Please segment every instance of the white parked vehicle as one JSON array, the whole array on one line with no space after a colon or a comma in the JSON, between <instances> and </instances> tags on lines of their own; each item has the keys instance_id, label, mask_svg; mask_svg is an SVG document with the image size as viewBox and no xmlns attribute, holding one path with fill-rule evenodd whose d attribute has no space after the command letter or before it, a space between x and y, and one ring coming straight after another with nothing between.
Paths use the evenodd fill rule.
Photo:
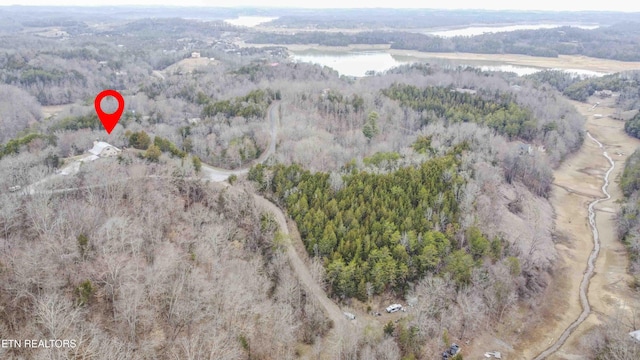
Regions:
<instances>
[{"instance_id":1,"label":"white parked vehicle","mask_svg":"<svg viewBox=\"0 0 640 360\"><path fill-rule=\"evenodd\" d=\"M351 320L355 320L356 318L357 317L353 314L348 312L343 312L343 313L347 318L347 319Z\"/></svg>"},{"instance_id":2,"label":"white parked vehicle","mask_svg":"<svg viewBox=\"0 0 640 360\"><path fill-rule=\"evenodd\" d=\"M402 305L400 304L392 304L386 308L386 311L389 313L393 313L403 309Z\"/></svg>"}]
</instances>

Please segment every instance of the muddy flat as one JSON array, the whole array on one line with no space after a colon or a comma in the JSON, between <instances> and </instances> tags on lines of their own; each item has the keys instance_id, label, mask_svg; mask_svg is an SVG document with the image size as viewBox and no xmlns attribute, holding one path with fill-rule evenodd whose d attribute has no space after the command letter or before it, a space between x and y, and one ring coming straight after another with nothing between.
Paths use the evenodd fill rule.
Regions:
<instances>
[{"instance_id":1,"label":"muddy flat","mask_svg":"<svg viewBox=\"0 0 640 360\"><path fill-rule=\"evenodd\" d=\"M507 319L487 332L483 333L465 348L465 353L474 358L480 358L484 352L498 350L511 359L532 359L556 342L560 336L580 315L583 310L579 298L579 289L587 264L587 260L594 246L592 233L588 223L588 205L596 199L605 197L601 189L605 174L610 165L595 142L586 137L581 149L567 158L554 173L555 180L550 200L555 210L557 239L555 246L558 253L557 265L550 283L542 297L542 305L530 307L525 303ZM593 98L589 104L571 102L587 120L585 127L604 147L615 163L608 188L611 198L596 205L596 221L601 247L587 294L592 312L550 359L585 359L585 346L579 342L588 331L608 317L617 315L621 308L627 311L640 309L640 303L628 287L631 277L627 272L628 262L626 250L616 236L615 215L619 209L618 200L623 198L617 183L623 169L625 160L640 144L640 140L627 136L623 129L624 123L607 117L616 110L611 99L606 100ZM597 101L602 105L595 110L590 110ZM603 114L603 118L594 118L593 113Z\"/></svg>"},{"instance_id":2,"label":"muddy flat","mask_svg":"<svg viewBox=\"0 0 640 360\"><path fill-rule=\"evenodd\" d=\"M586 267L587 259L593 247L593 237L587 220L587 207L594 197L604 197L601 189L609 164L596 143L587 138L582 148L563 163L555 173L555 184L564 186L555 186L551 200L557 215L556 230L566 236L566 242L555 244L560 257L559 270L547 292L547 299L541 310L544 320L529 333L530 337L517 346L518 358L530 359L552 344L569 325L578 317L582 310L579 300L579 285ZM617 181L623 169L625 160L640 144L639 140L629 137L623 130L624 123L607 117L615 111L611 100L592 99L590 104L572 102L577 110L587 118L586 128L604 147L616 165L610 176L608 191L612 198L596 205L596 223L602 248L596 263L595 274L590 283L588 297L592 310L589 316L558 351L548 358L557 359L574 359L585 358L584 347L579 341L588 331L607 317L613 316L622 308L629 310L638 307L639 303L630 291L629 284L631 277L627 272L628 262L625 248L616 236L615 213L620 209L617 200L623 199ZM591 106L600 100L602 106L592 111ZM594 118L593 112L604 114L604 118ZM567 191L568 188L581 193Z\"/></svg>"},{"instance_id":3,"label":"muddy flat","mask_svg":"<svg viewBox=\"0 0 640 360\"><path fill-rule=\"evenodd\" d=\"M624 161L636 148L640 147L640 141L629 136L623 131L624 122L606 118L595 119L589 111L590 105L579 103L573 103L582 114L588 114L587 129L601 142L605 145L605 149L615 162L615 167L610 177L612 182L608 190L612 198L596 205L596 223L600 234L601 246L601 251L596 264L596 271L589 288L589 299L592 309L592 313L557 354L556 358L565 359L579 358L584 355L582 346L579 341L587 331L609 317L616 316L620 310L624 313L640 309L640 302L629 287L632 278L627 271L629 263L625 247L617 238L615 215L620 207L618 201L624 197L617 183L624 167ZM596 111L606 116L613 113L614 108L606 105ZM563 206L559 204L558 208Z\"/></svg>"},{"instance_id":4,"label":"muddy flat","mask_svg":"<svg viewBox=\"0 0 640 360\"><path fill-rule=\"evenodd\" d=\"M456 60L465 60L484 61L501 62L512 65L529 66L544 68L573 69L580 69L606 73L640 69L640 62L625 62L613 60L594 58L583 56L565 55L561 55L555 58L549 57L541 57L513 54L484 54L462 53L429 53L410 50L401 50L389 49L388 51L393 55L400 55L416 57L434 58L440 58Z\"/></svg>"}]
</instances>

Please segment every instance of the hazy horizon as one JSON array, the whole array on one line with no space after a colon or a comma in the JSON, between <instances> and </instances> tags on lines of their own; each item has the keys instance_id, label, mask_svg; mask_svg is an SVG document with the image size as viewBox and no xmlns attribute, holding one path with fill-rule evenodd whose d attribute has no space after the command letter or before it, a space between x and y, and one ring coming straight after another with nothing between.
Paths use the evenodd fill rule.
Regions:
<instances>
[{"instance_id":1,"label":"hazy horizon","mask_svg":"<svg viewBox=\"0 0 640 360\"><path fill-rule=\"evenodd\" d=\"M323 1L312 0L303 4L297 1L287 0L272 0L267 3L254 0L224 0L218 1L184 0L177 4L171 0L137 0L133 1L119 0L98 0L90 1L68 0L61 0L52 5L48 0L31 1L27 4L16 4L16 0L0 0L0 6L4 7L11 6L33 6L62 7L67 6L90 7L138 6L147 7L199 7L242 8L279 8L302 9L420 9L447 10L486 10L509 11L604 11L627 12L640 12L640 3L633 3L621 0L613 0L605 3L592 1L588 2L567 4L554 1L524 1L516 3L503 0L491 0L483 3L483 7L479 7L477 2L466 0L452 0L442 4L430 4L426 6L416 6L414 1L408 0L398 0L393 2L376 0L372 0L365 4L358 1L337 1L333 0Z\"/></svg>"}]
</instances>

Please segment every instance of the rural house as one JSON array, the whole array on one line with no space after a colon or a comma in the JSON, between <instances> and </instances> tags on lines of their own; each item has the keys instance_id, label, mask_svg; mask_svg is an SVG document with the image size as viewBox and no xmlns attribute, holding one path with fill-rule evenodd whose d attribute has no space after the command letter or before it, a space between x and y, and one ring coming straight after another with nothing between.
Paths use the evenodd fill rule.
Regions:
<instances>
[{"instance_id":1,"label":"rural house","mask_svg":"<svg viewBox=\"0 0 640 360\"><path fill-rule=\"evenodd\" d=\"M99 141L94 141L93 148L88 151L95 156L100 157L108 157L115 156L119 154L121 150L105 142Z\"/></svg>"}]
</instances>

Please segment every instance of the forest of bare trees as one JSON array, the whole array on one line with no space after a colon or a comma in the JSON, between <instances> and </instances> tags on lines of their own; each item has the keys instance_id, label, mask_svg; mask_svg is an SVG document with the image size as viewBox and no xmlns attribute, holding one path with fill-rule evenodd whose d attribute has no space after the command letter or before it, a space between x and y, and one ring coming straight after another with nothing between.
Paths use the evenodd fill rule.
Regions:
<instances>
[{"instance_id":1,"label":"forest of bare trees","mask_svg":"<svg viewBox=\"0 0 640 360\"><path fill-rule=\"evenodd\" d=\"M145 19L104 25L69 23L65 40L20 32L0 36L0 224L1 332L16 338L75 338L79 347L64 350L58 357L133 358L240 358L278 359L323 353L322 340L330 331L342 331L343 342L335 346L341 358L428 358L451 341L466 341L504 319L522 303L535 312L554 266L553 213L548 197L554 167L583 144L583 120L558 92L533 80L466 69L444 69L426 64L406 66L361 79L342 77L329 68L289 61L281 48L239 49L232 40L246 31L222 23L171 19ZM364 332L334 327L322 308L293 272L282 247L282 235L270 214L259 210L251 195L262 190L296 222L313 264L332 299L341 306L351 306L357 298L365 308L390 297L414 306L399 322ZM232 177L229 188L198 179L203 163L231 169L247 165L267 150L272 130L268 108L277 117L276 152L262 167L254 167L248 179ZM115 88L125 96L126 108L118 126L107 137L93 112L92 99L103 88ZM126 150L117 157L82 163L76 175L58 175L91 147L96 138ZM407 199L402 219L372 213L364 196L387 195L394 206ZM314 209L315 220L290 205L302 186L314 190L296 205ZM323 218L321 200L332 204L330 218L349 206L361 204L342 220ZM24 349L0 349L9 357L50 357L44 350L35 355ZM399 179L397 185L375 194L370 185L382 179ZM277 170L294 166L301 171L277 177ZM354 187L353 179L362 180L363 188ZM317 180L302 183L300 174ZM439 164L438 173L424 164ZM308 234L320 241L315 249ZM192 50L202 57L190 60Z\"/></svg>"},{"instance_id":2,"label":"forest of bare trees","mask_svg":"<svg viewBox=\"0 0 640 360\"><path fill-rule=\"evenodd\" d=\"M275 242L279 230L270 220L270 214L258 211L250 195L240 189L226 189L179 177L172 180L154 180L144 176L169 174L172 169L138 162L122 166L113 161L84 168L76 184L65 182L54 186L78 186L81 190L55 194L41 192L32 196L3 195L2 222L2 319L1 324L3 336L13 338L78 339L77 348L61 350L60 357L130 358L293 358L298 343L312 343L331 326L318 306L289 270L286 258ZM3 159L2 182L11 174L11 159ZM24 349L3 350L4 356L28 356ZM108 179L104 179L103 172L114 174Z\"/></svg>"}]
</instances>

